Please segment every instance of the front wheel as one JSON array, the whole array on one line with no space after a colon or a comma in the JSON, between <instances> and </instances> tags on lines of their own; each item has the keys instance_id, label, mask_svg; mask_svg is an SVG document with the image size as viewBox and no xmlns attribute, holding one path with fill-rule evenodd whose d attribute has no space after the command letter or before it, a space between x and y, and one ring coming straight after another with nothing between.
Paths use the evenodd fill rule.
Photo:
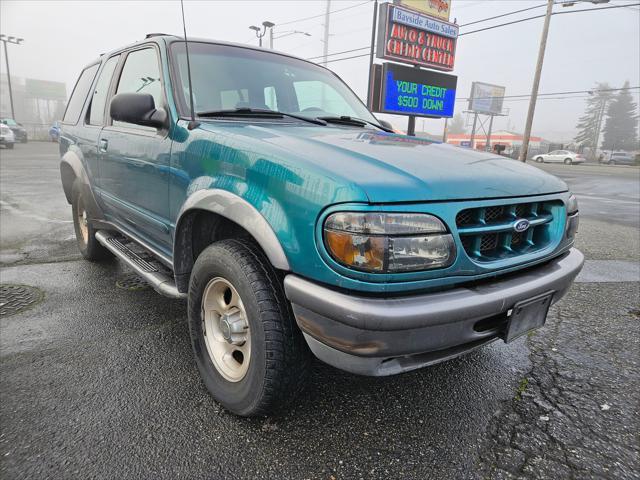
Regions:
<instances>
[{"instance_id":1,"label":"front wheel","mask_svg":"<svg viewBox=\"0 0 640 480\"><path fill-rule=\"evenodd\" d=\"M543 163L544 162L543 157L537 157L536 160L536 162L541 163Z\"/></svg>"},{"instance_id":2,"label":"front wheel","mask_svg":"<svg viewBox=\"0 0 640 480\"><path fill-rule=\"evenodd\" d=\"M6 146L7 149L12 149L14 148L14 144L12 143L7 143Z\"/></svg>"},{"instance_id":3,"label":"front wheel","mask_svg":"<svg viewBox=\"0 0 640 480\"><path fill-rule=\"evenodd\" d=\"M99 243L95 236L96 231L90 223L86 206L86 199L79 184L77 182L73 189L73 197L72 208L74 227L78 248L85 259L92 261L101 260L113 255Z\"/></svg>"},{"instance_id":4,"label":"front wheel","mask_svg":"<svg viewBox=\"0 0 640 480\"><path fill-rule=\"evenodd\" d=\"M569 165L571 165L573 162L571 158L567 158L564 160L564 164Z\"/></svg>"},{"instance_id":5,"label":"front wheel","mask_svg":"<svg viewBox=\"0 0 640 480\"><path fill-rule=\"evenodd\" d=\"M215 399L231 412L244 416L265 415L291 402L302 387L309 364L309 353L285 295L280 277L258 246L250 240L224 240L208 246L197 258L191 274L188 298L189 329L196 363L206 387Z\"/></svg>"}]
</instances>

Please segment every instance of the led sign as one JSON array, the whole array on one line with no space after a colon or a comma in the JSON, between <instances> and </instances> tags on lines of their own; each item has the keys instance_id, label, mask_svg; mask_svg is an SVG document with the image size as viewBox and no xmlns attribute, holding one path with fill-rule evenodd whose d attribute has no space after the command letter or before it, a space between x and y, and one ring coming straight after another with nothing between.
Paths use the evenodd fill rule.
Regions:
<instances>
[{"instance_id":1,"label":"led sign","mask_svg":"<svg viewBox=\"0 0 640 480\"><path fill-rule=\"evenodd\" d=\"M457 81L457 77L437 72L408 67L392 63L386 63L374 70L372 108L375 112L431 117L453 117Z\"/></svg>"}]
</instances>

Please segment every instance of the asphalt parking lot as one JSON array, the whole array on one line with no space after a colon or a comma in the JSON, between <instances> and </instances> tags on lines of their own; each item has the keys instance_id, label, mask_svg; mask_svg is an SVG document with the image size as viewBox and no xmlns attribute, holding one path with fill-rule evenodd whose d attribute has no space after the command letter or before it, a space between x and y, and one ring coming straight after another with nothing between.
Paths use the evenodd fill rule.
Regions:
<instances>
[{"instance_id":1,"label":"asphalt parking lot","mask_svg":"<svg viewBox=\"0 0 640 480\"><path fill-rule=\"evenodd\" d=\"M385 378L366 378L345 373L316 362L307 390L289 412L273 418L241 419L223 411L208 394L199 378L191 353L184 303L162 297L132 281L130 274L117 260L94 264L83 261L76 250L70 211L59 183L57 144L31 143L0 152L0 283L33 287L34 306L20 313L0 315L0 477L5 478L163 478L420 479L593 478L638 479L640 470L640 235L640 171L637 167L544 165L540 167L564 178L580 199L581 219L578 245L588 258L585 269L565 299L553 307L544 328L511 344L495 343L461 358L404 375Z\"/></svg>"}]
</instances>

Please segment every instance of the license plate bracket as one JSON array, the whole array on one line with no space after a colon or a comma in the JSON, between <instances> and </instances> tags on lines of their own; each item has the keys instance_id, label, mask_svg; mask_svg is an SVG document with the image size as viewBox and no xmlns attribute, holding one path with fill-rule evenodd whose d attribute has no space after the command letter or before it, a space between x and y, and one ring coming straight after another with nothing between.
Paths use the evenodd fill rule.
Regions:
<instances>
[{"instance_id":1,"label":"license plate bracket","mask_svg":"<svg viewBox=\"0 0 640 480\"><path fill-rule=\"evenodd\" d=\"M505 338L505 342L509 343L535 329L541 327L545 324L548 312L555 291L551 291L539 295L516 303L513 308L508 320Z\"/></svg>"}]
</instances>

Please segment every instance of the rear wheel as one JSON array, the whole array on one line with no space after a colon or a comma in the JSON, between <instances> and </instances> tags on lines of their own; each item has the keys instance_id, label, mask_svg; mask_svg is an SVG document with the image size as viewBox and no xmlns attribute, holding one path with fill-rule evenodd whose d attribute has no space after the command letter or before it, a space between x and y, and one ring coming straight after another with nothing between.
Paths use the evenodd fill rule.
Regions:
<instances>
[{"instance_id":1,"label":"rear wheel","mask_svg":"<svg viewBox=\"0 0 640 480\"><path fill-rule=\"evenodd\" d=\"M573 162L571 158L565 158L564 160L564 164L569 165L571 165Z\"/></svg>"},{"instance_id":2,"label":"rear wheel","mask_svg":"<svg viewBox=\"0 0 640 480\"><path fill-rule=\"evenodd\" d=\"M536 162L541 163L545 162L544 161L542 156L541 158L540 156L536 158Z\"/></svg>"},{"instance_id":3,"label":"rear wheel","mask_svg":"<svg viewBox=\"0 0 640 480\"><path fill-rule=\"evenodd\" d=\"M112 256L110 252L101 245L95 237L96 230L91 226L86 208L86 201L82 192L82 188L76 183L73 190L74 194L73 199L72 208L74 227L78 247L82 255L85 259L93 261L97 260L101 260Z\"/></svg>"},{"instance_id":4,"label":"rear wheel","mask_svg":"<svg viewBox=\"0 0 640 480\"><path fill-rule=\"evenodd\" d=\"M616 162L612 160L611 160L607 163L610 165L616 165Z\"/></svg>"},{"instance_id":5,"label":"rear wheel","mask_svg":"<svg viewBox=\"0 0 640 480\"><path fill-rule=\"evenodd\" d=\"M12 143L7 143L6 146L6 148L11 149L15 148L14 147L14 144Z\"/></svg>"},{"instance_id":6,"label":"rear wheel","mask_svg":"<svg viewBox=\"0 0 640 480\"><path fill-rule=\"evenodd\" d=\"M196 362L205 385L215 399L231 412L244 416L268 414L292 401L301 388L309 365L309 352L295 321L289 304L284 294L281 279L259 247L249 240L224 240L210 245L200 254L193 268L190 281L188 301L189 328Z\"/></svg>"}]
</instances>

